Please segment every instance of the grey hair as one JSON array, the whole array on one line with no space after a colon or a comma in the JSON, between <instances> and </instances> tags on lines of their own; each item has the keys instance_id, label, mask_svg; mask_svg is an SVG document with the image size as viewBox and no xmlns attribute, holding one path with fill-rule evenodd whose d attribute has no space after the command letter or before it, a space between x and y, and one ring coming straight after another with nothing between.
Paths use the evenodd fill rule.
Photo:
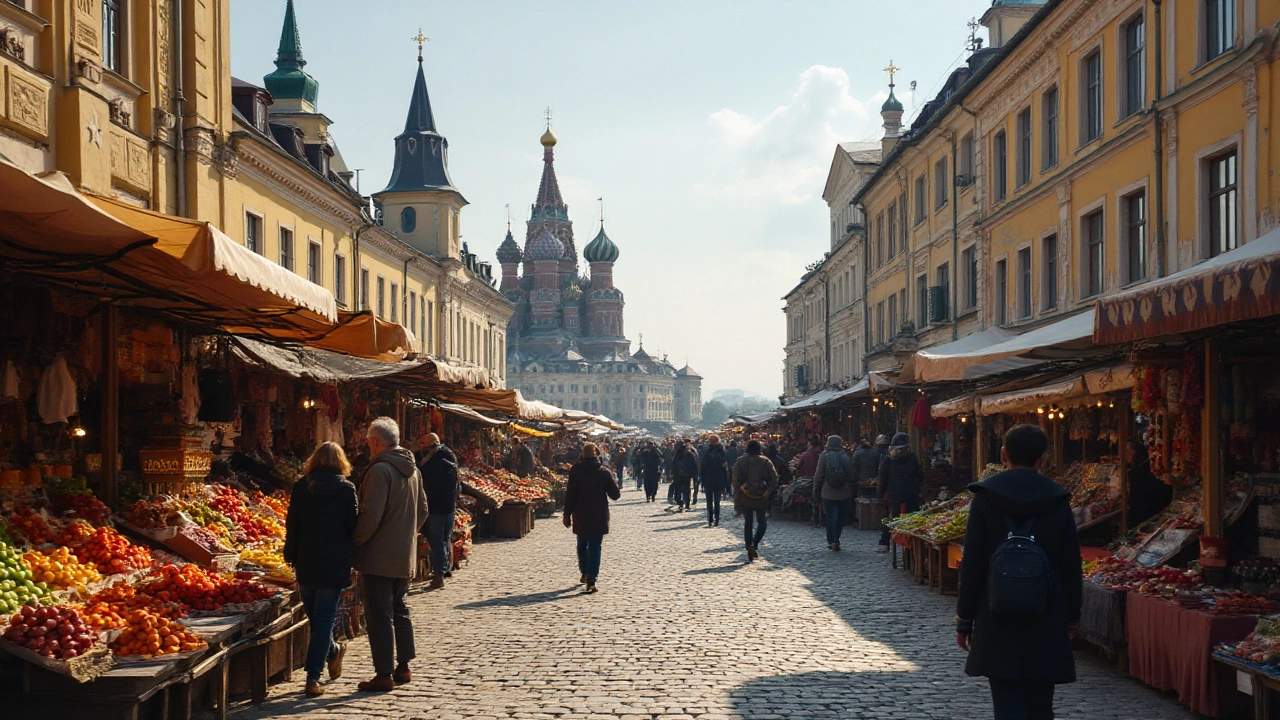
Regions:
<instances>
[{"instance_id":1,"label":"grey hair","mask_svg":"<svg viewBox=\"0 0 1280 720\"><path fill-rule=\"evenodd\" d=\"M371 437L376 437L390 448L398 447L400 443L400 429L397 422L388 416L379 417L372 421L369 427L367 435Z\"/></svg>"}]
</instances>

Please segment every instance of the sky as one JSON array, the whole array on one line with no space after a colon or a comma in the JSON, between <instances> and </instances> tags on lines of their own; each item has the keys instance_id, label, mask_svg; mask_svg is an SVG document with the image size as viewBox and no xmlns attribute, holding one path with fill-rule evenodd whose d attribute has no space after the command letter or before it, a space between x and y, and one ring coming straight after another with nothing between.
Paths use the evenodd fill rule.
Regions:
<instances>
[{"instance_id":1,"label":"sky","mask_svg":"<svg viewBox=\"0 0 1280 720\"><path fill-rule=\"evenodd\" d=\"M837 142L878 140L890 61L900 68L897 92L909 114L935 93L950 70L965 58L966 22L984 12L991 0L644 0L473 0L429 3L422 0L295 0L307 71L320 82L319 110L335 121L331 132L349 168L362 168L361 189L366 195L386 187L393 162L393 138L402 130L416 70L417 46L411 39L420 27L428 38L424 66L437 126L449 142L451 178L470 203L461 215L463 242L490 263L506 231L508 205L519 242L540 181L545 108L552 108L557 172L580 251L598 231L602 196L607 232L621 249L614 282L626 294L625 331L636 350L642 333L647 352L666 354L678 368L687 362L704 377L703 396L731 387L775 398L782 391L785 335L782 296L798 283L805 267L829 249L829 213L821 195ZM234 76L257 84L274 66L285 0L231 0L232 68Z\"/></svg>"}]
</instances>

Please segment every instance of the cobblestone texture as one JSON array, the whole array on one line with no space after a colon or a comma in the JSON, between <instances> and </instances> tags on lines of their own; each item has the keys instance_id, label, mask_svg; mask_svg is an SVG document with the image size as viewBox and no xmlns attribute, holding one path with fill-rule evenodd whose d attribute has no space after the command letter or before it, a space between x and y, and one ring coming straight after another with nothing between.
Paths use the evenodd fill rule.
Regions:
<instances>
[{"instance_id":1,"label":"cobblestone texture","mask_svg":"<svg viewBox=\"0 0 1280 720\"><path fill-rule=\"evenodd\" d=\"M517 718L557 720L636 718L768 720L774 718L962 719L991 717L985 681L963 675L963 655L953 641L954 598L928 592L874 551L876 534L846 530L843 553L829 553L821 530L804 523L772 520L757 563L747 565L740 538L741 520L727 519L723 528L707 529L702 513L671 515L664 504L644 504L640 493L629 489L613 510L613 533L606 538L599 594L579 594L573 537L556 519L539 522L530 537L476 545L472 562L442 591L411 595L419 652L413 682L387 694L358 694L354 685L373 674L365 639L352 643L344 675L318 700L303 697L300 683L274 687L267 703L237 712L239 720L301 714L325 718ZM1137 718L1156 720L1197 717L1166 696L1119 675L1089 654L1079 654L1079 683L1058 689L1059 719Z\"/></svg>"}]
</instances>

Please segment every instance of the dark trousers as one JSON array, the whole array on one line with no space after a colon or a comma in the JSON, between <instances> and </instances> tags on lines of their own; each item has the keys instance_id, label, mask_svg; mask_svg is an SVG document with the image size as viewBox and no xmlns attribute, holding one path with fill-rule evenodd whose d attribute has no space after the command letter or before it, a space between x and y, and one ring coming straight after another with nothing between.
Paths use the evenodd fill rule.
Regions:
<instances>
[{"instance_id":1,"label":"dark trousers","mask_svg":"<svg viewBox=\"0 0 1280 720\"><path fill-rule=\"evenodd\" d=\"M716 489L706 489L704 493L704 500L707 511L708 523L718 525L720 520L720 511L723 492Z\"/></svg>"},{"instance_id":2,"label":"dark trousers","mask_svg":"<svg viewBox=\"0 0 1280 720\"><path fill-rule=\"evenodd\" d=\"M697 504L699 487L699 483L696 479L691 482L692 494L692 498L691 502L695 505Z\"/></svg>"},{"instance_id":3,"label":"dark trousers","mask_svg":"<svg viewBox=\"0 0 1280 720\"><path fill-rule=\"evenodd\" d=\"M413 627L409 611L404 600L409 584L408 578L397 578L363 575L366 625L375 671L378 675L390 675L397 665L406 665L416 657Z\"/></svg>"},{"instance_id":4,"label":"dark trousers","mask_svg":"<svg viewBox=\"0 0 1280 720\"><path fill-rule=\"evenodd\" d=\"M763 508L743 508L744 526L744 537L746 544L750 547L758 546L764 535L767 528L767 510Z\"/></svg>"},{"instance_id":5,"label":"dark trousers","mask_svg":"<svg viewBox=\"0 0 1280 720\"><path fill-rule=\"evenodd\" d=\"M648 499L656 499L660 484L660 477L656 475L646 475L643 480L646 497Z\"/></svg>"},{"instance_id":6,"label":"dark trousers","mask_svg":"<svg viewBox=\"0 0 1280 720\"><path fill-rule=\"evenodd\" d=\"M599 573L601 561L603 536L597 535L593 536L577 535L577 555L580 573L586 576L589 583L595 583Z\"/></svg>"},{"instance_id":7,"label":"dark trousers","mask_svg":"<svg viewBox=\"0 0 1280 720\"><path fill-rule=\"evenodd\" d=\"M825 522L827 541L828 545L839 543L842 533L843 526L850 513L850 502L846 500L821 500L825 518Z\"/></svg>"},{"instance_id":8,"label":"dark trousers","mask_svg":"<svg viewBox=\"0 0 1280 720\"><path fill-rule=\"evenodd\" d=\"M430 548L430 559L432 572L441 574L451 572L452 548L452 537L455 519L453 513L429 514L427 522L427 538Z\"/></svg>"},{"instance_id":9,"label":"dark trousers","mask_svg":"<svg viewBox=\"0 0 1280 720\"><path fill-rule=\"evenodd\" d=\"M993 702L995 720L1052 720L1054 716L1053 701L1055 686L1051 681L1039 680L1009 680L989 679Z\"/></svg>"},{"instance_id":10,"label":"dark trousers","mask_svg":"<svg viewBox=\"0 0 1280 720\"><path fill-rule=\"evenodd\" d=\"M919 509L919 502L918 498L901 499L889 498L887 512L889 518L895 518L902 514L914 512ZM890 531L886 526L882 531L879 545L888 547L890 540Z\"/></svg>"},{"instance_id":11,"label":"dark trousers","mask_svg":"<svg viewBox=\"0 0 1280 720\"><path fill-rule=\"evenodd\" d=\"M673 498L677 507L690 508L691 479L678 479L673 481L672 485L674 494Z\"/></svg>"},{"instance_id":12,"label":"dark trousers","mask_svg":"<svg viewBox=\"0 0 1280 720\"><path fill-rule=\"evenodd\" d=\"M333 643L333 630L341 596L344 588L319 587L308 585L299 585L299 594L310 624L310 638L305 660L306 681L319 682L326 662L331 654Z\"/></svg>"}]
</instances>

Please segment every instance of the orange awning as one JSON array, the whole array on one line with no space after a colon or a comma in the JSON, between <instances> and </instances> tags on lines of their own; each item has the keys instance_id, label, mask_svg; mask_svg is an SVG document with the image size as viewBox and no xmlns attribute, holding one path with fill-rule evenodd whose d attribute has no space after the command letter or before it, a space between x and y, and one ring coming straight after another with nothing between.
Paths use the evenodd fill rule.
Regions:
<instances>
[{"instance_id":1,"label":"orange awning","mask_svg":"<svg viewBox=\"0 0 1280 720\"><path fill-rule=\"evenodd\" d=\"M403 326L378 319L369 311L354 313L339 311L336 325L312 328L300 327L261 327L229 326L224 329L233 334L296 343L313 348L387 362L397 362L418 351L415 339Z\"/></svg>"}]
</instances>

